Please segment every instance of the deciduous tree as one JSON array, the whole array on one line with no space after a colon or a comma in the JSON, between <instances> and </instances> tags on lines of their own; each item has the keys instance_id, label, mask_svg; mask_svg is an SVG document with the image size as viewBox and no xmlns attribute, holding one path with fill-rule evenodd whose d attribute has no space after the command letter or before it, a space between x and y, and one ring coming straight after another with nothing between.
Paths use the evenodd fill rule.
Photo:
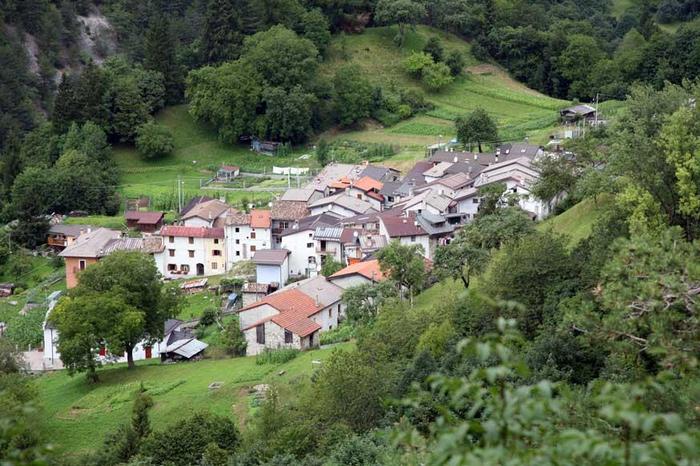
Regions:
<instances>
[{"instance_id":1,"label":"deciduous tree","mask_svg":"<svg viewBox=\"0 0 700 466\"><path fill-rule=\"evenodd\" d=\"M498 141L498 130L495 122L483 108L479 107L468 115L458 118L455 122L458 140L463 144L470 144L477 143L479 152L482 152L482 143L488 142L491 143Z\"/></svg>"}]
</instances>

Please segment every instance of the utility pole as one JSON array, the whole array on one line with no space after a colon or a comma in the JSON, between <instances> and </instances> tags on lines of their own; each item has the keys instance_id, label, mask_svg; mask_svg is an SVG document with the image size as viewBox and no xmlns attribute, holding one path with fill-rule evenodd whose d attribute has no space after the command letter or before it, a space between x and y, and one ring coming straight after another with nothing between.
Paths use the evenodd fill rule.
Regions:
<instances>
[{"instance_id":1,"label":"utility pole","mask_svg":"<svg viewBox=\"0 0 700 466\"><path fill-rule=\"evenodd\" d=\"M599 97L599 93L596 93L595 113L594 122L594 126L596 126L597 128L598 122L598 113Z\"/></svg>"},{"instance_id":2,"label":"utility pole","mask_svg":"<svg viewBox=\"0 0 700 466\"><path fill-rule=\"evenodd\" d=\"M179 174L177 178L178 198L178 213L182 211L182 202L181 183L181 179Z\"/></svg>"}]
</instances>

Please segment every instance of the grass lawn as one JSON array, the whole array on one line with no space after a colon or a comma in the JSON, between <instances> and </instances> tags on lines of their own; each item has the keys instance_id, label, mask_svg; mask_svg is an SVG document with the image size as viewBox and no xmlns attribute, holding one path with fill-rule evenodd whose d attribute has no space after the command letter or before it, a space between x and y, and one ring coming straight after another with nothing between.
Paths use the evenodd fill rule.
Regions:
<instances>
[{"instance_id":1,"label":"grass lawn","mask_svg":"<svg viewBox=\"0 0 700 466\"><path fill-rule=\"evenodd\" d=\"M129 422L134 392L142 382L154 398L155 404L151 412L152 427L158 430L195 412L205 410L234 417L241 425L249 414L251 398L248 394L248 388L259 383L286 382L292 378L312 372L312 360L323 360L331 354L331 349L320 349L302 353L292 361L279 365L257 365L254 357L212 360L165 365L155 361L139 362L134 370L129 370L122 366L107 368L99 371L101 382L93 385L87 383L83 375L69 376L65 371L39 376L36 382L44 409L44 428L47 438L62 452L77 454L97 447L102 441L106 433L123 423ZM222 389L208 390L208 384L215 382L223 382ZM344 343L340 347L352 349L352 343ZM287 372L281 376L276 375L283 370Z\"/></svg>"},{"instance_id":2,"label":"grass lawn","mask_svg":"<svg viewBox=\"0 0 700 466\"><path fill-rule=\"evenodd\" d=\"M501 68L488 64L480 63L471 55L470 44L452 35L424 26L420 26L408 34L404 48L397 48L392 41L395 31L393 27L367 28L363 34L334 37L329 53L328 63L321 68L329 77L341 66L348 63L357 64L374 83L389 87L393 85L421 90L436 108L424 115L419 115L389 128L371 128L361 131L334 133L333 137L354 140L397 144L414 150L436 142L441 135L443 141L454 136L454 119L479 107L486 109L498 122L501 140L519 140L528 137L538 142L544 142L557 126L558 110L566 106L568 102L548 97L530 89L509 77ZM436 93L427 93L420 83L410 78L403 68L403 61L414 51L421 50L431 36L439 36L447 52L454 50L460 50L466 58L466 72L445 89Z\"/></svg>"},{"instance_id":3,"label":"grass lawn","mask_svg":"<svg viewBox=\"0 0 700 466\"><path fill-rule=\"evenodd\" d=\"M184 303L180 312L176 317L177 319L186 320L190 320L201 316L205 308L211 307L220 308L222 296L221 295L217 296L214 292L208 291L202 291L204 292L195 293L183 296Z\"/></svg>"},{"instance_id":4,"label":"grass lawn","mask_svg":"<svg viewBox=\"0 0 700 466\"><path fill-rule=\"evenodd\" d=\"M257 192L204 190L200 189L202 183L211 178L218 167L222 164L239 165L243 171L261 173L270 171L273 165L305 167L312 166L316 160L312 158L301 160L297 158L307 152L304 148L297 148L291 155L284 157L270 157L253 153L246 146L230 144L219 141L213 129L195 122L188 113L186 104L163 109L156 117L157 122L171 129L174 139L175 149L172 155L156 160L143 160L133 148L128 146L119 146L114 148L114 156L121 173L120 190L127 197L147 195L163 202L168 198L176 199L178 177L180 177L186 197L202 194L213 196L225 195L230 202L236 203L245 198L257 201L268 201L272 194Z\"/></svg>"},{"instance_id":5,"label":"grass lawn","mask_svg":"<svg viewBox=\"0 0 700 466\"><path fill-rule=\"evenodd\" d=\"M549 218L538 224L537 228L541 231L550 229L555 232L568 235L570 238L570 245L574 246L581 240L586 238L590 235L593 225L604 209L605 206L612 201L608 198L599 198L597 202L590 198L582 201L559 215Z\"/></svg>"},{"instance_id":6,"label":"grass lawn","mask_svg":"<svg viewBox=\"0 0 700 466\"><path fill-rule=\"evenodd\" d=\"M4 322L6 326L6 336L25 350L30 343L34 348L41 343L41 326L47 309L43 306L30 310L25 316L19 313L27 303L44 304L47 296L54 291L65 289L64 271L63 267L55 269L47 258L26 256L26 270L18 276L13 273L12 267L5 265L0 268L0 282L9 282L14 283L19 287L14 295L0 299L0 322Z\"/></svg>"}]
</instances>

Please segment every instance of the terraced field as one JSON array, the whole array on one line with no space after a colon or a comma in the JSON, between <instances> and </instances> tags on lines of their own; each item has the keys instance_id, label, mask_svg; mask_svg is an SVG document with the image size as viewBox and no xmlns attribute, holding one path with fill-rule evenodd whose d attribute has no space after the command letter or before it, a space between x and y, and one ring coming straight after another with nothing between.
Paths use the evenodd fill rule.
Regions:
<instances>
[{"instance_id":1,"label":"terraced field","mask_svg":"<svg viewBox=\"0 0 700 466\"><path fill-rule=\"evenodd\" d=\"M371 80L385 87L394 85L417 89L425 92L426 98L435 105L435 109L426 114L417 116L389 128L369 128L365 130L336 134L335 137L371 142L395 143L405 146L425 146L455 136L454 119L479 107L486 109L497 120L501 140L520 140L526 137L544 142L557 126L558 110L566 106L568 102L548 97L528 88L509 77L502 69L492 64L480 63L471 55L470 44L456 37L421 25L408 34L405 46L400 49L393 44L392 38L395 33L393 28L370 28L360 35L335 37L330 50L328 64L324 65L324 72L330 76L339 67L348 63L358 64ZM403 68L403 61L414 51L421 50L429 38L435 36L439 37L448 51L459 50L466 59L465 73L440 92L430 93L425 91L420 83L410 78Z\"/></svg>"}]
</instances>

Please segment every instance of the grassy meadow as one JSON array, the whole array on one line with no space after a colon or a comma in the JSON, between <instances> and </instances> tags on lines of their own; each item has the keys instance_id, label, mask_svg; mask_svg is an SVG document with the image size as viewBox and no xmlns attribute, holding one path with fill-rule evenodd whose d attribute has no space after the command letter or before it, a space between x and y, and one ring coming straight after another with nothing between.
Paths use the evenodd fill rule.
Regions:
<instances>
[{"instance_id":1,"label":"grassy meadow","mask_svg":"<svg viewBox=\"0 0 700 466\"><path fill-rule=\"evenodd\" d=\"M392 27L368 28L363 34L334 37L323 72L330 76L340 67L348 63L358 64L373 82L389 87L393 85L423 90L427 99L435 105L435 109L423 115L419 115L389 128L373 127L358 131L333 133L334 137L371 142L390 143L406 146L421 147L454 137L454 119L479 107L486 109L497 120L501 140L521 140L527 137L536 142L544 142L557 126L558 110L566 106L568 102L548 97L530 89L509 77L501 68L491 64L481 63L471 55L470 44L453 35L424 26L419 26L407 33L406 44L400 49L392 41L396 29ZM412 52L421 50L429 38L434 36L440 37L447 53L454 50L460 51L465 58L465 73L440 92L425 92L421 84L408 76L403 67L403 62Z\"/></svg>"},{"instance_id":2,"label":"grassy meadow","mask_svg":"<svg viewBox=\"0 0 700 466\"><path fill-rule=\"evenodd\" d=\"M611 203L613 199L600 197L596 200L589 198L585 199L562 213L556 216L551 217L538 224L537 228L542 231L551 229L554 233L566 234L570 239L570 245L573 246L590 235L594 224L604 210L603 207Z\"/></svg>"},{"instance_id":3,"label":"grassy meadow","mask_svg":"<svg viewBox=\"0 0 700 466\"><path fill-rule=\"evenodd\" d=\"M90 385L81 373L72 378L64 371L42 375L35 380L41 397L45 420L44 427L47 436L59 451L73 455L96 448L103 440L106 434L121 424L129 422L134 393L142 382L154 399L155 404L150 413L153 429L160 429L195 412L207 410L219 414L233 416L242 427L254 407L249 389L253 386L262 383L287 383L297 377L312 374L312 360L322 361L331 354L332 349L320 349L302 353L288 363L257 365L254 357L247 357L163 365L156 361L138 361L136 369L128 370L123 364L99 370L100 383ZM223 382L223 386L215 391L207 387L213 382ZM352 349L352 344L346 343L339 346Z\"/></svg>"}]
</instances>

